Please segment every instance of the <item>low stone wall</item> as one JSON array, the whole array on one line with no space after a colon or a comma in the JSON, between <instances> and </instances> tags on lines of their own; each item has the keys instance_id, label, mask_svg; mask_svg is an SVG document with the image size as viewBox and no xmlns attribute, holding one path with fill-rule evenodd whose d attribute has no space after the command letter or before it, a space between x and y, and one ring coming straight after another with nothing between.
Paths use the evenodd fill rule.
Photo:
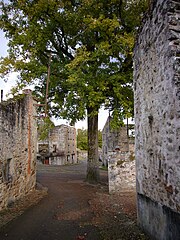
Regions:
<instances>
[{"instance_id":1,"label":"low stone wall","mask_svg":"<svg viewBox=\"0 0 180 240\"><path fill-rule=\"evenodd\" d=\"M109 193L118 193L116 192L135 190L136 181L135 172L135 161L134 154L129 152L127 153L123 153L119 151L115 151L117 152L109 152L108 157L108 168L109 188Z\"/></svg>"},{"instance_id":2,"label":"low stone wall","mask_svg":"<svg viewBox=\"0 0 180 240\"><path fill-rule=\"evenodd\" d=\"M23 196L35 187L36 179L36 144L37 134L36 121L35 117L36 115L33 98L32 98L31 94L23 96L19 96L18 99L12 99L5 102L0 103L0 210L6 207L17 199Z\"/></svg>"}]
</instances>

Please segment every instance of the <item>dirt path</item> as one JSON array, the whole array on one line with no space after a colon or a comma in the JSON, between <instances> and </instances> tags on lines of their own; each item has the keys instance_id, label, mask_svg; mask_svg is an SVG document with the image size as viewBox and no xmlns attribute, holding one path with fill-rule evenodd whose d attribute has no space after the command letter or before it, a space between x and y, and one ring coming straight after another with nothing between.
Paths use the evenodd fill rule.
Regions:
<instances>
[{"instance_id":1,"label":"dirt path","mask_svg":"<svg viewBox=\"0 0 180 240\"><path fill-rule=\"evenodd\" d=\"M38 171L37 178L40 183L48 188L48 195L42 199L39 203L27 209L23 214L12 221L0 230L0 240L84 240L116 240L147 239L144 234L140 231L136 225L135 216L135 197L134 193L119 194L118 196L111 196L108 194L107 183L107 172L103 171L101 173L102 185L90 185L84 182L86 166L85 162L81 162L81 164L73 166L50 166L42 165L38 167Z\"/></svg>"}]
</instances>

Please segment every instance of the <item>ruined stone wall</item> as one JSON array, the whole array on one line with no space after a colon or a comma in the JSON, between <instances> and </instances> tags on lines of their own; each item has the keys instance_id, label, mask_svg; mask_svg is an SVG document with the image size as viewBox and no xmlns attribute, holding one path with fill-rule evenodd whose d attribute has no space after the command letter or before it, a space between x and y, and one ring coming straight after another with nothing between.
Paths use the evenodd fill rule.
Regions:
<instances>
[{"instance_id":1,"label":"ruined stone wall","mask_svg":"<svg viewBox=\"0 0 180 240\"><path fill-rule=\"evenodd\" d=\"M104 127L102 131L102 160L104 165L106 166L108 163L108 152L114 151L116 148L116 150L120 150L122 152L129 152L129 138L127 134L127 125L123 126L116 130L117 129L112 129L110 125L111 118L109 116ZM131 144L131 149L133 152L133 144Z\"/></svg>"},{"instance_id":2,"label":"ruined stone wall","mask_svg":"<svg viewBox=\"0 0 180 240\"><path fill-rule=\"evenodd\" d=\"M50 153L49 164L56 165L62 165L66 164L67 160L67 148L68 134L67 127L63 125L59 125L61 126L56 126L56 127L50 130L49 137L49 151Z\"/></svg>"},{"instance_id":3,"label":"ruined stone wall","mask_svg":"<svg viewBox=\"0 0 180 240\"><path fill-rule=\"evenodd\" d=\"M178 0L157 0L152 3L151 10L145 20L139 34L134 53L134 78L135 100L136 152L137 180L138 208L138 220L141 226L155 239L161 240L180 239L180 148L180 67L179 63L180 59L180 29L179 22L180 16L179 7L180 5Z\"/></svg>"},{"instance_id":4,"label":"ruined stone wall","mask_svg":"<svg viewBox=\"0 0 180 240\"><path fill-rule=\"evenodd\" d=\"M39 141L38 144L38 153L39 153L43 163L47 164L58 165L77 163L77 159L76 140L76 129L73 127L68 126L61 124L63 125L56 126L52 129L49 131L48 138L43 141ZM44 149L44 154L43 151L43 147Z\"/></svg>"},{"instance_id":5,"label":"ruined stone wall","mask_svg":"<svg viewBox=\"0 0 180 240\"><path fill-rule=\"evenodd\" d=\"M5 102L0 103L0 210L4 208L9 204L13 202L17 199L23 196L35 187L36 179L36 169L35 167L37 138L36 119L35 120L36 113L33 100L31 94L24 96L19 96L18 99L12 99Z\"/></svg>"},{"instance_id":6,"label":"ruined stone wall","mask_svg":"<svg viewBox=\"0 0 180 240\"><path fill-rule=\"evenodd\" d=\"M68 127L68 136L67 151L68 159L70 162L71 163L77 163L77 147L76 128L72 127Z\"/></svg>"},{"instance_id":7,"label":"ruined stone wall","mask_svg":"<svg viewBox=\"0 0 180 240\"><path fill-rule=\"evenodd\" d=\"M131 190L135 191L136 182L135 171L135 160L133 152L124 153L120 151L115 151L113 152L109 152L108 157L109 158L108 165L108 169L109 189L109 193L114 193L127 191L131 191Z\"/></svg>"},{"instance_id":8,"label":"ruined stone wall","mask_svg":"<svg viewBox=\"0 0 180 240\"><path fill-rule=\"evenodd\" d=\"M115 193L115 192L135 190L135 168L134 147L134 139L129 137L127 134L127 125L123 126L116 130L112 129L110 125L111 118L109 117L107 120L102 132L102 157L103 165L108 166L109 191L111 193Z\"/></svg>"}]
</instances>

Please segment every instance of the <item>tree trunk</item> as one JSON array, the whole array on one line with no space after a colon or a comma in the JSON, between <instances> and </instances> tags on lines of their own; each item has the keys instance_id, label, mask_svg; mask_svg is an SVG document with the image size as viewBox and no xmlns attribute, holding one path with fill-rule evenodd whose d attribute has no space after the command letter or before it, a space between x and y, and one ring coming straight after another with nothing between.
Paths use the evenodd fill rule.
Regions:
<instances>
[{"instance_id":1,"label":"tree trunk","mask_svg":"<svg viewBox=\"0 0 180 240\"><path fill-rule=\"evenodd\" d=\"M87 109L88 117L88 157L87 168L87 172L86 181L88 181L90 183L95 183L99 182L100 177L99 172L99 166L98 147L98 114L94 116L94 114L92 117L91 113L92 113L94 109L93 108L89 108Z\"/></svg>"}]
</instances>

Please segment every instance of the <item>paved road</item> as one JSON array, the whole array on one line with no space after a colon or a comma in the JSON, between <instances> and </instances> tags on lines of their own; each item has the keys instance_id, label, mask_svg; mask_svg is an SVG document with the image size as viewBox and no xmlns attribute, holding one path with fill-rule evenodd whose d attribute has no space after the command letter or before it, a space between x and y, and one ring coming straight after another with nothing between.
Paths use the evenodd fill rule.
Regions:
<instances>
[{"instance_id":1,"label":"paved road","mask_svg":"<svg viewBox=\"0 0 180 240\"><path fill-rule=\"evenodd\" d=\"M47 187L48 187L48 195L36 205L29 208L19 217L10 223L0 231L0 240L72 240L82 239L93 240L99 240L101 239L99 231L96 227L92 225L92 220L93 214L89 207L89 201L94 193L95 188L91 185L84 183L86 168L85 162L81 162L81 164L72 166L47 166L45 165L39 166L37 177L38 182ZM103 182L107 180L107 176L105 173L102 177Z\"/></svg>"}]
</instances>

